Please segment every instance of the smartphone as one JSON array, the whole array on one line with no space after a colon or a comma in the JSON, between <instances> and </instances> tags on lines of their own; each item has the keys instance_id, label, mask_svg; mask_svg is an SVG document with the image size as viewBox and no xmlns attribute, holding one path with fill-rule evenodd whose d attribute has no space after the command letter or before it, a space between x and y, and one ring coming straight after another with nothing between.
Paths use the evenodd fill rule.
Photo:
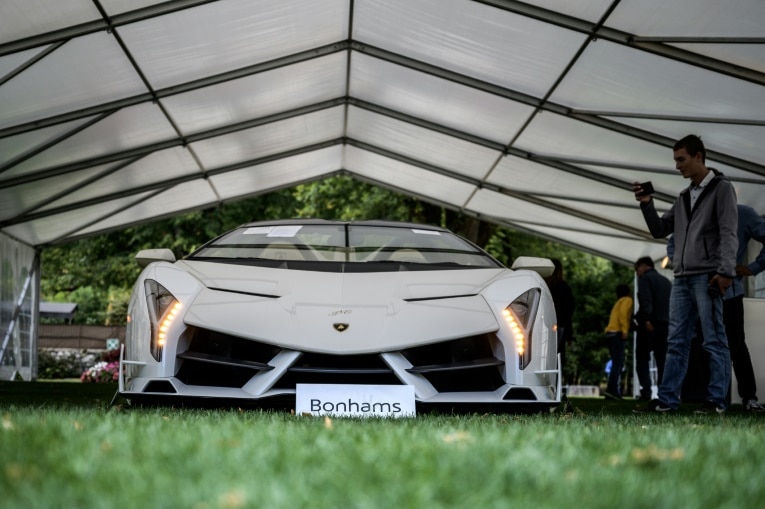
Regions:
<instances>
[{"instance_id":1,"label":"smartphone","mask_svg":"<svg viewBox=\"0 0 765 509\"><path fill-rule=\"evenodd\" d=\"M650 181L639 184L643 190L639 193L635 195L639 197L650 195L655 193L655 191L653 185L651 181Z\"/></svg>"}]
</instances>

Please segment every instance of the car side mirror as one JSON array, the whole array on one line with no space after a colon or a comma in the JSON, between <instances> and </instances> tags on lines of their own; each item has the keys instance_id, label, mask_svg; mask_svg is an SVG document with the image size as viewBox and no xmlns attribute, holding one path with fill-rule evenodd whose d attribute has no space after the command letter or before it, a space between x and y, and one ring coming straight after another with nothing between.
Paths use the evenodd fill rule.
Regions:
<instances>
[{"instance_id":1,"label":"car side mirror","mask_svg":"<svg viewBox=\"0 0 765 509\"><path fill-rule=\"evenodd\" d=\"M519 256L514 262L511 267L514 270L529 270L536 271L541 277L548 277L553 274L555 267L552 261L547 258L533 257Z\"/></svg>"},{"instance_id":2,"label":"car side mirror","mask_svg":"<svg viewBox=\"0 0 765 509\"><path fill-rule=\"evenodd\" d=\"M165 261L172 263L176 261L176 259L173 253L170 249L146 249L138 252L135 257L137 262L140 267L145 267L152 262Z\"/></svg>"}]
</instances>

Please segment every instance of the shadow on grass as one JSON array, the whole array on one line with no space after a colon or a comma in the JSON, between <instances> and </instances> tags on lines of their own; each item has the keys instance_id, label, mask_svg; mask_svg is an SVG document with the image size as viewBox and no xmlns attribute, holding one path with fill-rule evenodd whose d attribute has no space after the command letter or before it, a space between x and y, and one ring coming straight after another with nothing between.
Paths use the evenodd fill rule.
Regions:
<instances>
[{"instance_id":1,"label":"shadow on grass","mask_svg":"<svg viewBox=\"0 0 765 509\"><path fill-rule=\"evenodd\" d=\"M124 405L128 402L117 395L117 383L83 383L78 380L70 380L54 381L46 380L30 382L18 381L12 382L0 381L0 406L63 407L74 407L106 409L115 404ZM555 414L590 415L594 414L615 415L634 415L632 411L635 407L646 403L630 398L626 398L620 401L608 400L604 398L572 397L565 400L550 411ZM481 413L492 409L477 409L472 406L462 409L454 409L454 413ZM680 414L690 413L700 404L696 403L686 403L681 406ZM729 409L729 414L746 414L741 404L734 404ZM213 406L232 407L241 406L241 402L224 403ZM444 407L436 410L436 413L444 414L453 413L450 409ZM428 413L434 410L429 408L418 409L418 413ZM500 409L499 413L514 413L512 409ZM283 405L278 405L275 409L290 410ZM246 405L256 408L265 408L260 405ZM209 407L209 404L198 406ZM193 407L198 405L182 405Z\"/></svg>"}]
</instances>

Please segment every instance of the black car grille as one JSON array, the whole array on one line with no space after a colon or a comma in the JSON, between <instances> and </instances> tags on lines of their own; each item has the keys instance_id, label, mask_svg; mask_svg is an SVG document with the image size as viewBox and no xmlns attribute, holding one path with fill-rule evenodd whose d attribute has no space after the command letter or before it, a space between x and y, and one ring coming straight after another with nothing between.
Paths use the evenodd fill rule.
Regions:
<instances>
[{"instance_id":1,"label":"black car grille","mask_svg":"<svg viewBox=\"0 0 765 509\"><path fill-rule=\"evenodd\" d=\"M188 349L176 356L182 361L176 377L187 385L231 387L242 388L256 373L273 369L269 362L282 350L275 346L199 328L190 328ZM491 345L498 340L492 335L484 334L404 350L400 352L413 366L406 371L424 376L440 392L493 391L504 384L500 370L504 363L493 355ZM348 355L335 355L306 352L275 382L274 389L294 389L297 383L401 385L401 381L378 354Z\"/></svg>"},{"instance_id":2,"label":"black car grille","mask_svg":"<svg viewBox=\"0 0 765 509\"><path fill-rule=\"evenodd\" d=\"M240 388L245 384L259 371L274 369L268 364L281 349L273 346L213 331L197 328L191 328L188 332L191 339L187 350L176 356L183 361L176 377L187 385L234 387Z\"/></svg>"},{"instance_id":3,"label":"black car grille","mask_svg":"<svg viewBox=\"0 0 765 509\"><path fill-rule=\"evenodd\" d=\"M413 366L406 371L422 375L440 392L494 391L505 383L499 370L505 363L493 355L492 342L498 341L491 333L474 336L407 349L401 352Z\"/></svg>"},{"instance_id":4,"label":"black car grille","mask_svg":"<svg viewBox=\"0 0 765 509\"><path fill-rule=\"evenodd\" d=\"M294 388L297 383L346 384L401 385L401 382L378 354L356 355L335 355L311 353L304 353L298 360L276 384L275 388Z\"/></svg>"}]
</instances>

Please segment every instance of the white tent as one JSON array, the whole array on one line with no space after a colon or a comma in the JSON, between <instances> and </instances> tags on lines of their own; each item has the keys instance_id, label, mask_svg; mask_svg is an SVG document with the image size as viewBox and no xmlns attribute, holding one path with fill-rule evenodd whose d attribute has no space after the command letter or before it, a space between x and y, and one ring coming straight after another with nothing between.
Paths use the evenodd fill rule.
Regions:
<instances>
[{"instance_id":1,"label":"white tent","mask_svg":"<svg viewBox=\"0 0 765 509\"><path fill-rule=\"evenodd\" d=\"M534 0L65 0L4 0L0 4L0 236L33 249L210 206L341 173L628 264L641 256L664 257L665 245L649 236L629 186L632 181L653 180L662 210L686 183L673 168L671 145L687 133L701 134L709 149L708 163L733 179L741 201L765 213L765 3L761 0Z\"/></svg>"},{"instance_id":2,"label":"white tent","mask_svg":"<svg viewBox=\"0 0 765 509\"><path fill-rule=\"evenodd\" d=\"M708 162L734 179L741 201L765 212L765 3L760 0L581 0L576 2L435 0L170 0L4 0L0 5L0 229L7 235L31 246L42 246L258 194L340 172L627 263L645 254L660 259L665 247L648 236L630 189L631 181L653 180L664 208L685 183L673 169L671 143L688 132L701 134L710 152Z\"/></svg>"}]
</instances>

